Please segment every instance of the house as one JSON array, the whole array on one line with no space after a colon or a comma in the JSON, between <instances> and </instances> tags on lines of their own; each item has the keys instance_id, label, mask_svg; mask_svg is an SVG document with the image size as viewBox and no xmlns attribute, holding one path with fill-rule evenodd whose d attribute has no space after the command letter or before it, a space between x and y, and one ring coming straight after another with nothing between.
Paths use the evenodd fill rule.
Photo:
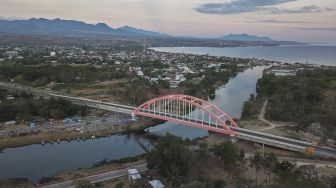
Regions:
<instances>
[{"instance_id":1,"label":"house","mask_svg":"<svg viewBox=\"0 0 336 188\"><path fill-rule=\"evenodd\" d=\"M142 71L141 67L133 67L133 71L137 72L138 71Z\"/></svg>"},{"instance_id":2,"label":"house","mask_svg":"<svg viewBox=\"0 0 336 188\"><path fill-rule=\"evenodd\" d=\"M184 81L187 79L183 76L185 75L180 74L176 74L175 76L175 80L178 81Z\"/></svg>"},{"instance_id":3,"label":"house","mask_svg":"<svg viewBox=\"0 0 336 188\"><path fill-rule=\"evenodd\" d=\"M6 51L5 53L6 57L7 55L10 59L17 56L18 54L18 52L16 51Z\"/></svg>"},{"instance_id":4,"label":"house","mask_svg":"<svg viewBox=\"0 0 336 188\"><path fill-rule=\"evenodd\" d=\"M132 183L134 184L135 183L141 179L141 175L139 173L137 169L129 169L127 170L128 174L128 180Z\"/></svg>"},{"instance_id":5,"label":"house","mask_svg":"<svg viewBox=\"0 0 336 188\"><path fill-rule=\"evenodd\" d=\"M144 77L144 73L141 71L137 71L137 75L142 77L143 75Z\"/></svg>"},{"instance_id":6,"label":"house","mask_svg":"<svg viewBox=\"0 0 336 188\"><path fill-rule=\"evenodd\" d=\"M149 185L150 184L152 188L165 188L165 186L158 180L151 180L153 181L149 181Z\"/></svg>"},{"instance_id":7,"label":"house","mask_svg":"<svg viewBox=\"0 0 336 188\"><path fill-rule=\"evenodd\" d=\"M160 78L151 78L150 81L152 83L158 83L159 79Z\"/></svg>"},{"instance_id":8,"label":"house","mask_svg":"<svg viewBox=\"0 0 336 188\"><path fill-rule=\"evenodd\" d=\"M11 95L7 95L6 98L8 100L14 100L15 98L15 97Z\"/></svg>"},{"instance_id":9,"label":"house","mask_svg":"<svg viewBox=\"0 0 336 188\"><path fill-rule=\"evenodd\" d=\"M283 70L272 70L272 74L275 76L279 77L286 76L294 76L296 75L296 71L294 70L287 70L281 69Z\"/></svg>"},{"instance_id":10,"label":"house","mask_svg":"<svg viewBox=\"0 0 336 188\"><path fill-rule=\"evenodd\" d=\"M50 82L50 83L46 85L46 89L51 90L53 90L56 85L56 83L54 82Z\"/></svg>"},{"instance_id":11,"label":"house","mask_svg":"<svg viewBox=\"0 0 336 188\"><path fill-rule=\"evenodd\" d=\"M9 126L17 124L16 123L16 121L14 120L12 121L8 121L4 123L5 126Z\"/></svg>"},{"instance_id":12,"label":"house","mask_svg":"<svg viewBox=\"0 0 336 188\"><path fill-rule=\"evenodd\" d=\"M180 83L181 83L181 81L171 80L170 83L170 88L178 88Z\"/></svg>"}]
</instances>

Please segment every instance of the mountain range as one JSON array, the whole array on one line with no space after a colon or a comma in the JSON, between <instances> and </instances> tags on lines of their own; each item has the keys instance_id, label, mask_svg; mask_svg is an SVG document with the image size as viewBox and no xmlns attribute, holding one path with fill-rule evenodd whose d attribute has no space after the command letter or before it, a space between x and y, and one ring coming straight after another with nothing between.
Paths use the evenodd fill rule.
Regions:
<instances>
[{"instance_id":1,"label":"mountain range","mask_svg":"<svg viewBox=\"0 0 336 188\"><path fill-rule=\"evenodd\" d=\"M17 34L42 34L47 35L70 36L86 36L91 35L98 36L102 35L107 36L113 36L136 37L161 37L159 38L176 37L167 34L139 29L133 27L127 26L121 27L115 29L111 27L104 23L93 24L89 24L82 21L55 19L32 18L28 20L0 20L0 33ZM252 35L244 34L231 34L226 36L215 38L220 40L241 41L254 41L269 42L273 42L274 40L268 37L261 37ZM187 36L182 38L188 38Z\"/></svg>"},{"instance_id":2,"label":"mountain range","mask_svg":"<svg viewBox=\"0 0 336 188\"><path fill-rule=\"evenodd\" d=\"M256 41L269 42L273 42L274 40L268 37L262 37L253 35L243 34L229 34L229 35L221 37L218 38L223 40L240 41Z\"/></svg>"},{"instance_id":3,"label":"mountain range","mask_svg":"<svg viewBox=\"0 0 336 188\"><path fill-rule=\"evenodd\" d=\"M156 37L168 37L169 35L156 32L148 31L127 26L115 29L110 27L104 23L92 24L88 24L80 21L72 20L67 20L55 19L51 20L42 18L37 19L33 18L28 20L14 20L10 21L6 20L0 20L0 33L23 34L35 34L58 35L64 36L81 35L111 35L126 36L130 36L137 37L135 36Z\"/></svg>"}]
</instances>

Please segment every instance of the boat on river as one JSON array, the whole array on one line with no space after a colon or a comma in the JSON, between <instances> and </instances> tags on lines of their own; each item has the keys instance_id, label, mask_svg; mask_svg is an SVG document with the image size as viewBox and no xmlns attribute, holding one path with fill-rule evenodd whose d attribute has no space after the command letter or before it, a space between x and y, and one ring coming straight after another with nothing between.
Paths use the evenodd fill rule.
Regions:
<instances>
[{"instance_id":1,"label":"boat on river","mask_svg":"<svg viewBox=\"0 0 336 188\"><path fill-rule=\"evenodd\" d=\"M98 160L93 163L93 166L96 167L101 165L107 162L107 158L105 156L105 158Z\"/></svg>"}]
</instances>

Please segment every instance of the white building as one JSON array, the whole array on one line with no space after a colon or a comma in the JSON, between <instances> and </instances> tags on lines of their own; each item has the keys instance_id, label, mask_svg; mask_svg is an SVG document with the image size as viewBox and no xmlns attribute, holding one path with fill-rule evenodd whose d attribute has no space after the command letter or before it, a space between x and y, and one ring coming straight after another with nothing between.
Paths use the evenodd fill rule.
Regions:
<instances>
[{"instance_id":1,"label":"white building","mask_svg":"<svg viewBox=\"0 0 336 188\"><path fill-rule=\"evenodd\" d=\"M137 71L137 75L142 77L143 75L144 77L144 73L140 70L141 71Z\"/></svg>"},{"instance_id":2,"label":"white building","mask_svg":"<svg viewBox=\"0 0 336 188\"><path fill-rule=\"evenodd\" d=\"M149 181L149 185L150 184L152 188L165 188L165 186L158 180L152 180L154 181Z\"/></svg>"},{"instance_id":3,"label":"white building","mask_svg":"<svg viewBox=\"0 0 336 188\"><path fill-rule=\"evenodd\" d=\"M272 74L275 76L280 76L278 77L283 76L294 76L296 75L296 71L294 70L272 70Z\"/></svg>"},{"instance_id":4,"label":"white building","mask_svg":"<svg viewBox=\"0 0 336 188\"><path fill-rule=\"evenodd\" d=\"M56 52L50 52L50 56L52 57L56 56Z\"/></svg>"}]
</instances>

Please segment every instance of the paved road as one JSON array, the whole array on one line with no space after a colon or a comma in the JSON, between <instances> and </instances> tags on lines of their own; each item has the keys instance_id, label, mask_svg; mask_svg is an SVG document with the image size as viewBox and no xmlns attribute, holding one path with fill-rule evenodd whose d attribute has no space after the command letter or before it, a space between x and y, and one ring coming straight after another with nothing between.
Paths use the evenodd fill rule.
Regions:
<instances>
[{"instance_id":1,"label":"paved road","mask_svg":"<svg viewBox=\"0 0 336 188\"><path fill-rule=\"evenodd\" d=\"M110 171L98 174L87 176L81 179L85 179L91 182L92 183L100 182L117 178L128 175L127 174L127 170L130 168L136 168L139 172L143 172L147 170L146 166L147 164L148 163L145 163L141 164L133 166L127 168ZM36 187L45 188L72 188L75 186L73 185L75 180L68 180L70 181L66 181L58 183L48 185L44 186L38 186Z\"/></svg>"}]
</instances>

